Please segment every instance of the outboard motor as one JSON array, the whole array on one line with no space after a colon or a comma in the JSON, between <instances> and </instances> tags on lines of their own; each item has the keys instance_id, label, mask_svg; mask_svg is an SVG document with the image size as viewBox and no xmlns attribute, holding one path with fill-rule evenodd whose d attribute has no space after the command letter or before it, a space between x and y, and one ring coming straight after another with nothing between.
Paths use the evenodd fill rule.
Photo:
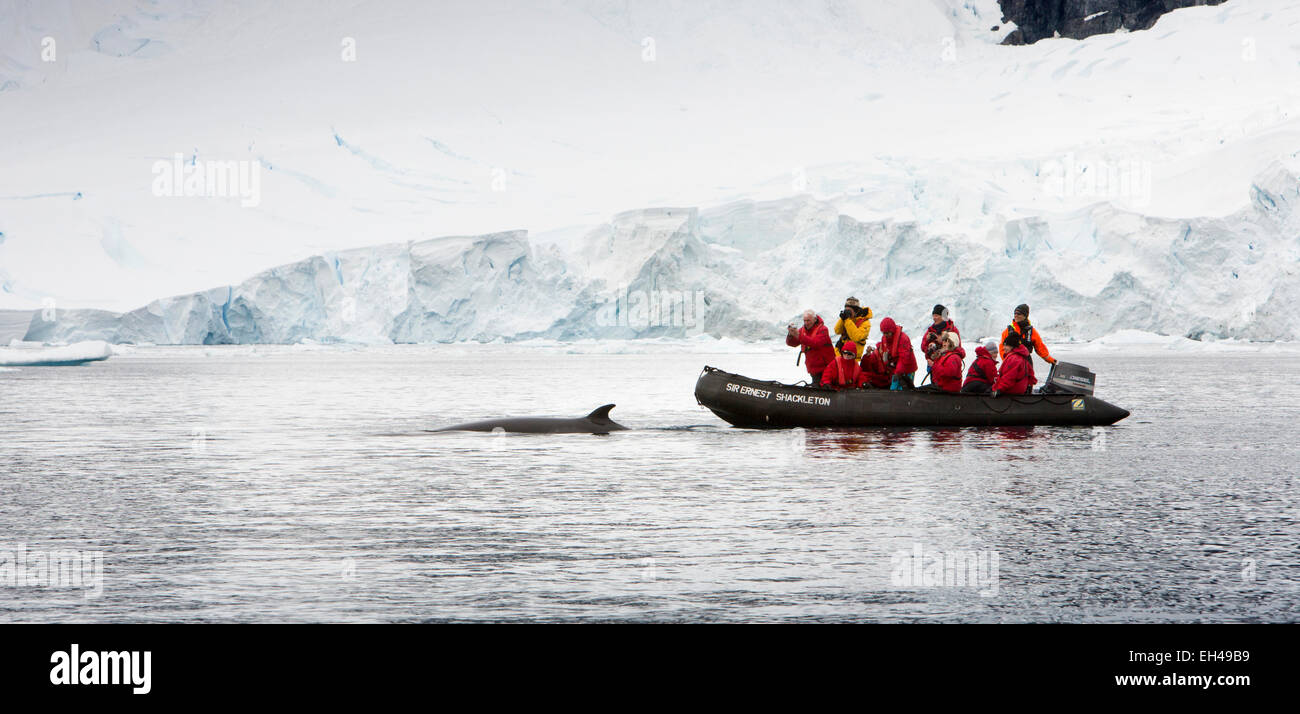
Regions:
<instances>
[{"instance_id":1,"label":"outboard motor","mask_svg":"<svg viewBox=\"0 0 1300 714\"><path fill-rule=\"evenodd\" d=\"M1083 366L1066 362L1058 361L1052 366L1046 382L1039 392L1046 393L1093 395L1094 391L1096 378L1095 374Z\"/></svg>"}]
</instances>

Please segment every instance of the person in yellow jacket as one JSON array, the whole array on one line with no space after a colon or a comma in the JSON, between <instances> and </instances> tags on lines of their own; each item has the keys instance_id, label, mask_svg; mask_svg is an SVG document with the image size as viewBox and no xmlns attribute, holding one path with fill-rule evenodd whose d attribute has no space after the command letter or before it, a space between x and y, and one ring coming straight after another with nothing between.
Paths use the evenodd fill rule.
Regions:
<instances>
[{"instance_id":1,"label":"person in yellow jacket","mask_svg":"<svg viewBox=\"0 0 1300 714\"><path fill-rule=\"evenodd\" d=\"M853 342L856 346L857 359L861 361L870 331L872 312L869 307L861 307L859 301L854 297L850 296L845 301L844 310L840 313L839 318L834 327L834 333L841 336L841 341Z\"/></svg>"},{"instance_id":2,"label":"person in yellow jacket","mask_svg":"<svg viewBox=\"0 0 1300 714\"><path fill-rule=\"evenodd\" d=\"M1026 303L1015 307L1012 323L1002 332L1002 341L999 347L1000 357L1004 359L1010 351L1005 342L1008 334L1013 330L1020 338L1022 343L1029 347L1049 364L1054 364L1058 361L1051 356L1042 340L1038 331L1029 322L1029 307Z\"/></svg>"}]
</instances>

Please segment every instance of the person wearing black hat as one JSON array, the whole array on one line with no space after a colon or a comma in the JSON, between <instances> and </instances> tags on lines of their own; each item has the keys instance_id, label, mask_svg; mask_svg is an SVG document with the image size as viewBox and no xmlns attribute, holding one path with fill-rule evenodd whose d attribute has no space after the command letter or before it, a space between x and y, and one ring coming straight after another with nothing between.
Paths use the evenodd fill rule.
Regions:
<instances>
[{"instance_id":1,"label":"person wearing black hat","mask_svg":"<svg viewBox=\"0 0 1300 714\"><path fill-rule=\"evenodd\" d=\"M927 372L931 372L938 350L942 347L941 338L944 332L953 332L960 338L960 334L955 324L949 317L949 310L941 304L936 304L932 311L932 319L933 323L926 331L922 339L922 350L926 357L927 367Z\"/></svg>"},{"instance_id":2,"label":"person wearing black hat","mask_svg":"<svg viewBox=\"0 0 1300 714\"><path fill-rule=\"evenodd\" d=\"M1029 323L1029 307L1026 303L1015 307L1012 323L1002 332L1002 340L999 350L1001 358L1005 360L1006 355L1013 349L1006 346L1007 335L1014 332L1019 337L1020 343L1033 350L1049 364L1054 364L1058 361L1051 356L1041 338L1040 333Z\"/></svg>"},{"instance_id":3,"label":"person wearing black hat","mask_svg":"<svg viewBox=\"0 0 1300 714\"><path fill-rule=\"evenodd\" d=\"M1018 333L1011 332L1004 337L1002 346L1006 353L1006 357L998 371L997 379L993 386L992 395L1009 394L1018 395L1032 393L1032 388L1036 381L1031 358L1026 344L1022 342Z\"/></svg>"}]
</instances>

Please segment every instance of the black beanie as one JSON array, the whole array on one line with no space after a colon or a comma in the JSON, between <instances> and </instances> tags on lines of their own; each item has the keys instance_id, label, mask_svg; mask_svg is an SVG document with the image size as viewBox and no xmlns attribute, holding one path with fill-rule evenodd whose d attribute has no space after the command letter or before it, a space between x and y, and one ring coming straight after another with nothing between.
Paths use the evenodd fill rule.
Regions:
<instances>
[{"instance_id":1,"label":"black beanie","mask_svg":"<svg viewBox=\"0 0 1300 714\"><path fill-rule=\"evenodd\" d=\"M1008 331L1007 336L1003 339L1003 344L1008 346L1013 349L1017 347L1021 344L1021 339L1019 334L1013 331Z\"/></svg>"},{"instance_id":2,"label":"black beanie","mask_svg":"<svg viewBox=\"0 0 1300 714\"><path fill-rule=\"evenodd\" d=\"M1020 304L1015 308L1014 313L1022 314L1027 317L1029 316L1029 306L1026 304Z\"/></svg>"},{"instance_id":3,"label":"black beanie","mask_svg":"<svg viewBox=\"0 0 1300 714\"><path fill-rule=\"evenodd\" d=\"M936 304L932 310L932 314L944 316L946 312L946 308L940 304Z\"/></svg>"}]
</instances>

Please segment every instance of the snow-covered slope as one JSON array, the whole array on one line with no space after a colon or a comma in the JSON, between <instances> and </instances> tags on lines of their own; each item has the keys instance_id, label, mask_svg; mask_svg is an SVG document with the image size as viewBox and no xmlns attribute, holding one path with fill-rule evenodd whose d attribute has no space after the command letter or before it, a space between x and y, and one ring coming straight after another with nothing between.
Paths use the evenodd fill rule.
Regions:
<instances>
[{"instance_id":1,"label":"snow-covered slope","mask_svg":"<svg viewBox=\"0 0 1300 714\"><path fill-rule=\"evenodd\" d=\"M31 321L32 311L16 311L0 310L0 345L8 344L12 340L20 340L26 333Z\"/></svg>"},{"instance_id":2,"label":"snow-covered slope","mask_svg":"<svg viewBox=\"0 0 1300 714\"><path fill-rule=\"evenodd\" d=\"M680 337L702 334L751 340L770 339L803 308L830 309L850 293L911 329L921 329L934 302L944 302L968 336L993 334L1008 321L1013 306L1028 301L1036 324L1057 339L1091 339L1125 329L1201 338L1205 336L1259 340L1293 340L1300 336L1300 318L1292 308L1300 298L1300 163L1274 165L1255 179L1249 206L1227 217L1178 220L1145 216L1104 203L1062 214L1008 221L980 239L888 219L863 222L840 213L834 203L801 197L768 202L745 201L709 209L660 208L625 212L571 244L567 256L552 246L534 247L521 232L388 245L319 256L264 272L239 285L163 300L117 318L98 311L62 311L48 323L38 312L25 339L44 342L88 339L165 344L195 344L318 341L411 342L482 340Z\"/></svg>"},{"instance_id":3,"label":"snow-covered slope","mask_svg":"<svg viewBox=\"0 0 1300 714\"><path fill-rule=\"evenodd\" d=\"M518 3L503 0L282 2L174 0L54 1L1 4L0 8L0 308L41 309L54 299L59 320L32 324L31 339L71 340L80 332L136 342L489 339L510 334L636 336L696 330L758 338L807 305L828 311L849 291L913 326L936 300L960 309L964 325L1001 326L1009 306L1028 299L1040 324L1080 340L1119 326L1186 334L1300 337L1281 309L1294 289L1295 233L1287 197L1300 149L1300 6L1286 0L1256 0L1172 11L1147 31L1005 48L996 0L667 1ZM259 198L157 196L154 168L178 155L187 167L209 161L259 162ZM653 293L657 299L707 305L703 322L619 314ZM431 240L434 235L484 235L481 239Z\"/></svg>"},{"instance_id":4,"label":"snow-covered slope","mask_svg":"<svg viewBox=\"0 0 1300 714\"><path fill-rule=\"evenodd\" d=\"M69 341L83 334L114 342L169 344L290 343L306 340L365 342L439 342L512 336L554 323L574 300L573 282L555 256L532 248L521 231L470 238L450 237L405 244L391 244L318 256L265 271L240 284L159 300L120 316L96 310L56 310L53 315L34 315L27 340L48 342Z\"/></svg>"}]
</instances>

